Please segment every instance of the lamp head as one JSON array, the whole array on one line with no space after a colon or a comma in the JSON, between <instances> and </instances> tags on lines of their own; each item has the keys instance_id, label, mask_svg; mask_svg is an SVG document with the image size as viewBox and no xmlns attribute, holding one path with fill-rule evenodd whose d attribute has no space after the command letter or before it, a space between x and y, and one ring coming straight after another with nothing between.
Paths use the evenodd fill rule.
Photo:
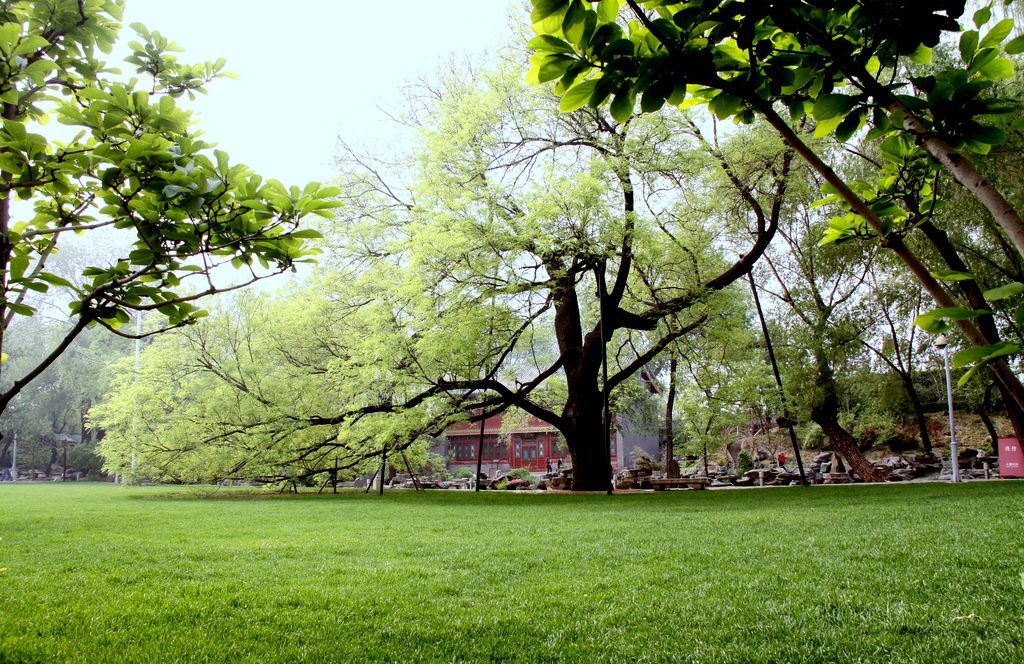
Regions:
<instances>
[{"instance_id":1,"label":"lamp head","mask_svg":"<svg viewBox=\"0 0 1024 664\"><path fill-rule=\"evenodd\" d=\"M935 347L941 350L948 346L948 337L944 334L940 334L936 339L934 343Z\"/></svg>"}]
</instances>

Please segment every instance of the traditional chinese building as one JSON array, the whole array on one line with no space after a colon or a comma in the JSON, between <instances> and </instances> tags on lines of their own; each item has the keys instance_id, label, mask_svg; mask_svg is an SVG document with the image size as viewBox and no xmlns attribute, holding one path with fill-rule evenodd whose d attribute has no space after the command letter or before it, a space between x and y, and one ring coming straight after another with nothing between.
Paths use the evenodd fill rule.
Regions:
<instances>
[{"instance_id":1,"label":"traditional chinese building","mask_svg":"<svg viewBox=\"0 0 1024 664\"><path fill-rule=\"evenodd\" d=\"M511 421L506 426L501 415L495 415L484 420L483 439L482 471L492 476L499 471L506 472L514 468L526 468L535 472L546 472L549 461L552 468L556 468L559 461L569 464L569 453L555 427L535 417ZM461 422L449 427L439 443L437 452L448 459L448 470L453 473L461 468L476 469L477 451L481 436L480 422ZM609 442L612 467L617 468L625 457L627 444L640 444L645 448L653 446L653 455L657 455L657 436L641 442L637 434L621 431L617 426Z\"/></svg>"},{"instance_id":2,"label":"traditional chinese building","mask_svg":"<svg viewBox=\"0 0 1024 664\"><path fill-rule=\"evenodd\" d=\"M483 429L483 444L482 471L490 475L497 471L507 471L513 468L526 468L536 472L545 472L549 461L554 468L559 460L568 463L568 451L560 441L559 432L551 425L533 417L505 426L502 415L496 415L485 419ZM477 451L481 436L480 422L461 422L449 427L441 443L440 453L448 459L449 471L455 471L463 467L475 470L477 462Z\"/></svg>"}]
</instances>

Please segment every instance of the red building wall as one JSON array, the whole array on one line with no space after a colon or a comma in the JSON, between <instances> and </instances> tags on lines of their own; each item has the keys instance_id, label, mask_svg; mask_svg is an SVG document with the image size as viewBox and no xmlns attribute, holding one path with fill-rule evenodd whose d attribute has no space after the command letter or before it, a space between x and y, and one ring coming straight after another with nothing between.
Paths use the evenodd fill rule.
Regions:
<instances>
[{"instance_id":1,"label":"red building wall","mask_svg":"<svg viewBox=\"0 0 1024 664\"><path fill-rule=\"evenodd\" d=\"M503 419L501 415L495 415L484 420L482 465L486 468L526 468L536 472L545 472L549 461L552 468L557 467L558 461L569 462L568 450L560 443L559 432L551 425L535 417L528 418L525 422L503 429ZM477 446L480 440L480 422L460 422L448 428L446 432L449 466L469 466L474 468L477 461ZM613 463L617 460L613 449Z\"/></svg>"}]
</instances>

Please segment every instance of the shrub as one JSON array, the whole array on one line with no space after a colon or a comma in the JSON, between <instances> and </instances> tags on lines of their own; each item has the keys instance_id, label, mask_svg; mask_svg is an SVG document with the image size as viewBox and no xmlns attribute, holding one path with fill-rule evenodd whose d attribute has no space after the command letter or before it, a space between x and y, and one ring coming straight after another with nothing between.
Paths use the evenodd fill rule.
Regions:
<instances>
[{"instance_id":1,"label":"shrub","mask_svg":"<svg viewBox=\"0 0 1024 664\"><path fill-rule=\"evenodd\" d=\"M737 470L740 475L752 469L754 465L754 461L751 453L747 450L741 450L737 458Z\"/></svg>"},{"instance_id":2,"label":"shrub","mask_svg":"<svg viewBox=\"0 0 1024 664\"><path fill-rule=\"evenodd\" d=\"M102 467L103 461L95 452L95 446L87 444L71 445L68 450L68 467L80 472L87 474L98 474Z\"/></svg>"},{"instance_id":3,"label":"shrub","mask_svg":"<svg viewBox=\"0 0 1024 664\"><path fill-rule=\"evenodd\" d=\"M527 468L516 468L509 471L505 476L508 480L517 479L525 480L529 484L533 483L534 479L532 474Z\"/></svg>"},{"instance_id":4,"label":"shrub","mask_svg":"<svg viewBox=\"0 0 1024 664\"><path fill-rule=\"evenodd\" d=\"M633 458L634 467L649 470L653 470L658 467L658 463L649 456L646 451L639 447L635 447L631 455Z\"/></svg>"},{"instance_id":5,"label":"shrub","mask_svg":"<svg viewBox=\"0 0 1024 664\"><path fill-rule=\"evenodd\" d=\"M455 472L454 477L456 479L468 479L474 476L474 472L469 468L464 467L459 469Z\"/></svg>"}]
</instances>

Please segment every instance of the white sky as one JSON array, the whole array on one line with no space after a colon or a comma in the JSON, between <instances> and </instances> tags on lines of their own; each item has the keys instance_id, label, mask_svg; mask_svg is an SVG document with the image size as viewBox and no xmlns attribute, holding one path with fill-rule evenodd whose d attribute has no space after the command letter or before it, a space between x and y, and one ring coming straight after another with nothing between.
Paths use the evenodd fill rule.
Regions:
<instances>
[{"instance_id":1,"label":"white sky","mask_svg":"<svg viewBox=\"0 0 1024 664\"><path fill-rule=\"evenodd\" d=\"M185 51L177 56L182 63L227 59L226 70L239 74L241 80L221 79L210 84L207 95L199 97L193 107L205 138L231 154L232 161L246 163L262 176L277 178L287 185L330 180L334 175L333 161L339 136L355 146L371 143L375 137L396 132L381 108L397 108L402 84L421 75L430 75L451 53L478 58L508 41L508 0L392 0L386 3L349 0L228 1L224 0L127 0L122 43L137 37L127 26L137 21L175 41Z\"/></svg>"}]
</instances>

